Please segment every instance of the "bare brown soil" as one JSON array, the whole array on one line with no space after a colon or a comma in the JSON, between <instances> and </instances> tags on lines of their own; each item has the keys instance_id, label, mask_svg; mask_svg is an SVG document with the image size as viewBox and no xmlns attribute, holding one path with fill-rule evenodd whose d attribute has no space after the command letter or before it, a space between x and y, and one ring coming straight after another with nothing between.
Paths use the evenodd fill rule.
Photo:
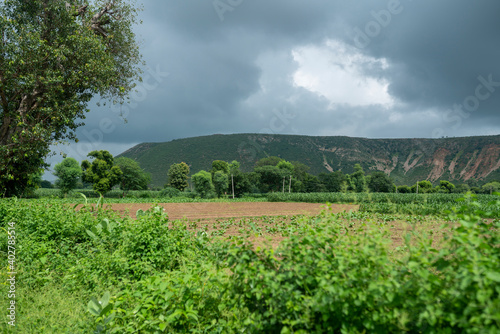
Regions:
<instances>
[{"instance_id":1,"label":"bare brown soil","mask_svg":"<svg viewBox=\"0 0 500 334\"><path fill-rule=\"evenodd\" d=\"M204 230L210 235L226 239L245 235L255 246L276 248L286 237L280 232L273 232L267 228L283 226L291 222L292 216L304 215L309 216L316 216L327 207L323 204L310 203L240 202L225 202L199 203L159 203L165 210L170 221L179 220L184 220L189 230ZM397 220L383 223L385 227L389 229L393 249L405 244L404 238L407 233L416 230L420 232L429 233L434 242L438 243L442 239L443 233L439 227L442 223L432 224L427 223L422 224L418 223L411 225L404 221ZM150 203L114 203L105 205L106 208L116 211L120 216L128 216L135 219L137 210L146 211L154 205ZM350 210L355 211L359 210L359 205L333 204L330 212L337 213ZM261 230L258 234L251 232L250 221ZM359 229L362 222L354 219L353 232ZM265 217L282 216L275 221L264 218ZM223 227L224 222L231 222L228 227ZM77 210L83 206L79 205Z\"/></svg>"},{"instance_id":2,"label":"bare brown soil","mask_svg":"<svg viewBox=\"0 0 500 334\"><path fill-rule=\"evenodd\" d=\"M231 203L211 202L209 203L161 203L158 205L164 208L170 220L181 219L187 219L191 220L202 219L230 218L253 217L265 216L316 215L326 208L324 204L306 203L258 202L235 202ZM145 211L151 208L153 204L143 203L115 203L105 205L123 216L128 215L133 218L136 218L136 212L140 209ZM359 205L347 205L335 204L331 206L334 213L352 210L357 212ZM77 210L81 208L80 204L77 208Z\"/></svg>"}]
</instances>

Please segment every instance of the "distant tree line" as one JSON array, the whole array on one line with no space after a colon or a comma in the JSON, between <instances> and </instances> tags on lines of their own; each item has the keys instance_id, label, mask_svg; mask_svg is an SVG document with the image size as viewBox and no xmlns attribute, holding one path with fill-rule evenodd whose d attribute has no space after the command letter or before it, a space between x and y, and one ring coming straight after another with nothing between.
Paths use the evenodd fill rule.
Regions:
<instances>
[{"instance_id":1,"label":"distant tree line","mask_svg":"<svg viewBox=\"0 0 500 334\"><path fill-rule=\"evenodd\" d=\"M350 175L341 171L326 172L315 175L309 173L309 167L301 162L285 160L274 155L256 161L252 172L242 172L238 161L227 162L220 160L213 160L210 171L201 170L190 176L190 167L184 162L172 164L167 171L167 181L163 190L166 195L172 196L187 191L194 192L199 196L205 198L228 196L240 197L246 193L291 192L352 192L444 193L463 193L470 191L477 193L491 193L500 191L500 181L492 181L481 186L462 184L457 185L442 179L435 187L429 180L422 180L410 186L406 185L396 186L393 180L384 172L376 171L366 174L360 164L354 164L354 170ZM76 188L91 188L103 195L113 188L119 187L125 194L131 190L147 190L151 182L151 176L142 169L137 161L123 157L115 158L108 151L94 151L87 154L91 161L85 160L79 164L74 158L66 158L54 167L54 174L57 178L55 185L64 195ZM41 173L32 177L32 183L39 187L50 188L54 186L50 182L41 179Z\"/></svg>"},{"instance_id":2,"label":"distant tree line","mask_svg":"<svg viewBox=\"0 0 500 334\"><path fill-rule=\"evenodd\" d=\"M121 157L116 159L107 151L102 150L98 151L93 151L88 154L90 160L83 160L80 165L74 158L68 157L54 167L54 174L57 178L54 185L45 180L40 180L39 185L44 188L53 188L54 186L60 190L62 195L64 196L76 188L85 188L92 187L93 190L102 195L108 192L114 187L118 186L124 193L130 190L147 190L151 180L151 176L142 169L137 162L129 158Z\"/></svg>"},{"instance_id":3,"label":"distant tree line","mask_svg":"<svg viewBox=\"0 0 500 334\"><path fill-rule=\"evenodd\" d=\"M437 193L464 193L468 191L479 193L492 193L500 190L500 182L495 181L486 184L481 187L470 187L466 184L455 185L448 181L442 180L434 187L431 182L426 180L420 181L411 186L404 185L396 186L393 180L385 173L381 171L376 171L366 174L360 164L355 164L353 174L347 174L341 171L322 173L315 175L308 173L309 167L302 163L294 161L288 161L275 156L269 156L256 162L252 171L244 173L240 169L240 164L236 161L229 162L218 160L213 161L211 171L202 170L192 175L191 182L196 193L202 197L220 197L224 195L239 197L245 193L292 192L360 192ZM174 188L182 192L188 187L189 167L185 163L171 165L168 174L168 181L165 187Z\"/></svg>"}]
</instances>

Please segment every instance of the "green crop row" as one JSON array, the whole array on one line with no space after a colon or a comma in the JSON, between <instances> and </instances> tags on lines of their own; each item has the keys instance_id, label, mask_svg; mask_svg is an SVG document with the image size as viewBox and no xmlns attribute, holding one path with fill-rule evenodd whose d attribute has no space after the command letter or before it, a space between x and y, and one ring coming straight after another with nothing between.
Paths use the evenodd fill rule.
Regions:
<instances>
[{"instance_id":1,"label":"green crop row","mask_svg":"<svg viewBox=\"0 0 500 334\"><path fill-rule=\"evenodd\" d=\"M424 204L445 203L456 203L456 201L465 196L462 194L453 194L435 193L423 194L389 193L280 193L276 192L267 194L268 201L273 202L288 202L333 203L352 203L356 204L365 203L391 203L395 204L418 203ZM479 203L492 201L490 195L481 194L476 197Z\"/></svg>"},{"instance_id":2,"label":"green crop row","mask_svg":"<svg viewBox=\"0 0 500 334\"><path fill-rule=\"evenodd\" d=\"M406 194L362 193L272 193L268 195L268 200L272 202L299 202L322 203L326 202L333 203L343 203L360 204L360 211L376 213L391 213L423 215L434 214L443 214L455 207L460 207L462 203L463 194ZM490 202L496 198L490 195L480 194L482 195L468 195L468 202L472 196L475 204L480 210L492 212L493 217L500 217L500 207L495 204Z\"/></svg>"},{"instance_id":3,"label":"green crop row","mask_svg":"<svg viewBox=\"0 0 500 334\"><path fill-rule=\"evenodd\" d=\"M214 198L208 199L197 197L195 193L186 192L173 195L167 192L161 191L130 191L126 193L119 190L113 190L105 194L104 199L105 203L149 203L153 202L170 203L214 202L260 202L267 201L266 196L254 195L250 195L234 199L230 196L226 196L221 198ZM45 199L49 199L63 203L84 203L97 202L101 198L99 194L92 190L76 190L72 192L65 197L61 197L61 192L57 189L37 189L35 193L36 198L28 198L28 200Z\"/></svg>"}]
</instances>

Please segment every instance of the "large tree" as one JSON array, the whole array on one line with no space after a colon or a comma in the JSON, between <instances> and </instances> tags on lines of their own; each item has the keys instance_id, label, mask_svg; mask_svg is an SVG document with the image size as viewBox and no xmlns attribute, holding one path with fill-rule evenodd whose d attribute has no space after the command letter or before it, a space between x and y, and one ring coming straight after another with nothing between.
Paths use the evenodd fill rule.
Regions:
<instances>
[{"instance_id":1,"label":"large tree","mask_svg":"<svg viewBox=\"0 0 500 334\"><path fill-rule=\"evenodd\" d=\"M280 169L279 167L275 166L266 165L264 166L255 168L254 171L258 176L258 187L261 192L265 193L273 191L282 191L284 183L284 179L290 175L290 170L285 168Z\"/></svg>"},{"instance_id":2,"label":"large tree","mask_svg":"<svg viewBox=\"0 0 500 334\"><path fill-rule=\"evenodd\" d=\"M124 191L135 190L147 190L148 185L151 181L151 177L149 173L145 172L140 166L138 162L132 159L124 157L120 157L113 160L116 167L117 165L123 173L120 183L120 189Z\"/></svg>"},{"instance_id":3,"label":"large tree","mask_svg":"<svg viewBox=\"0 0 500 334\"><path fill-rule=\"evenodd\" d=\"M212 177L212 182L214 186L215 192L218 198L220 198L228 189L229 184L228 175L224 173L225 172L219 170L214 173Z\"/></svg>"},{"instance_id":4,"label":"large tree","mask_svg":"<svg viewBox=\"0 0 500 334\"><path fill-rule=\"evenodd\" d=\"M347 176L341 171L337 171L329 173L320 173L318 177L328 192L345 192L347 189Z\"/></svg>"},{"instance_id":5,"label":"large tree","mask_svg":"<svg viewBox=\"0 0 500 334\"><path fill-rule=\"evenodd\" d=\"M78 162L73 158L68 157L64 159L61 163L55 165L54 170L55 170L54 175L59 178L56 181L56 185L61 191L64 195L71 191L71 190L75 189L82 175L82 170Z\"/></svg>"},{"instance_id":6,"label":"large tree","mask_svg":"<svg viewBox=\"0 0 500 334\"><path fill-rule=\"evenodd\" d=\"M117 185L122 178L123 173L119 167L114 165L114 157L107 151L102 150L98 151L93 151L88 154L88 157L95 159L91 162L84 160L81 165L83 173L82 178L84 182L92 183L92 186L95 191L102 195L111 190L113 186Z\"/></svg>"},{"instance_id":7,"label":"large tree","mask_svg":"<svg viewBox=\"0 0 500 334\"><path fill-rule=\"evenodd\" d=\"M454 191L455 187L456 186L452 183L446 180L440 180L439 191L442 192L447 193L451 193Z\"/></svg>"},{"instance_id":8,"label":"large tree","mask_svg":"<svg viewBox=\"0 0 500 334\"><path fill-rule=\"evenodd\" d=\"M234 193L235 197L240 197L246 192L250 192L251 186L250 180L248 174L244 173L240 169L240 163L234 159L229 166L229 170L231 175L231 179L229 185L231 194L234 186Z\"/></svg>"},{"instance_id":9,"label":"large tree","mask_svg":"<svg viewBox=\"0 0 500 334\"><path fill-rule=\"evenodd\" d=\"M180 190L178 191L183 191L189 186L188 181L188 176L190 172L190 167L184 162L173 164L169 167L168 175L168 182L166 185L174 188Z\"/></svg>"},{"instance_id":10,"label":"large tree","mask_svg":"<svg viewBox=\"0 0 500 334\"><path fill-rule=\"evenodd\" d=\"M228 162L220 160L216 160L212 162L211 176L212 174L212 182L214 186L215 192L219 199L228 189L230 178L231 169L233 170L239 167L239 163L233 161L231 165Z\"/></svg>"},{"instance_id":11,"label":"large tree","mask_svg":"<svg viewBox=\"0 0 500 334\"><path fill-rule=\"evenodd\" d=\"M210 196L214 191L214 186L212 182L212 178L211 173L210 173L206 171L202 170L192 176L192 180L196 191L202 198L206 198Z\"/></svg>"},{"instance_id":12,"label":"large tree","mask_svg":"<svg viewBox=\"0 0 500 334\"><path fill-rule=\"evenodd\" d=\"M355 164L354 167L354 171L353 173L349 175L350 182L350 186L354 192L360 193L365 192L368 190L364 171L360 164Z\"/></svg>"},{"instance_id":13,"label":"large tree","mask_svg":"<svg viewBox=\"0 0 500 334\"><path fill-rule=\"evenodd\" d=\"M424 181L419 181L414 185L411 188L412 192L415 193L429 193L433 191L433 187L431 182L427 180L422 180Z\"/></svg>"},{"instance_id":14,"label":"large tree","mask_svg":"<svg viewBox=\"0 0 500 334\"><path fill-rule=\"evenodd\" d=\"M98 95L114 103L121 103L139 77L141 58L132 28L136 21L137 8L127 0L66 1L58 0L6 0L0 2L0 107L0 193L8 196L22 192L28 184L30 175L45 166L44 159L50 152L50 144L63 139L76 140L74 131L85 117L92 96Z\"/></svg>"},{"instance_id":15,"label":"large tree","mask_svg":"<svg viewBox=\"0 0 500 334\"><path fill-rule=\"evenodd\" d=\"M391 178L385 173L382 171L376 171L372 173L371 172L368 184L370 191L375 192L379 192L390 193L395 191L395 185Z\"/></svg>"},{"instance_id":16,"label":"large tree","mask_svg":"<svg viewBox=\"0 0 500 334\"><path fill-rule=\"evenodd\" d=\"M230 166L228 162L220 160L214 160L212 163L212 168L210 172L211 172L212 176L218 171L220 171L224 173L225 174L229 174L230 172Z\"/></svg>"},{"instance_id":17,"label":"large tree","mask_svg":"<svg viewBox=\"0 0 500 334\"><path fill-rule=\"evenodd\" d=\"M482 192L488 194L493 194L491 193L500 191L500 182L492 181L494 182L490 182L483 185L481 189L482 189Z\"/></svg>"},{"instance_id":18,"label":"large tree","mask_svg":"<svg viewBox=\"0 0 500 334\"><path fill-rule=\"evenodd\" d=\"M278 163L284 159L274 156L268 156L270 157L263 158L259 160L256 162L254 167L257 168L267 166L277 166Z\"/></svg>"}]
</instances>

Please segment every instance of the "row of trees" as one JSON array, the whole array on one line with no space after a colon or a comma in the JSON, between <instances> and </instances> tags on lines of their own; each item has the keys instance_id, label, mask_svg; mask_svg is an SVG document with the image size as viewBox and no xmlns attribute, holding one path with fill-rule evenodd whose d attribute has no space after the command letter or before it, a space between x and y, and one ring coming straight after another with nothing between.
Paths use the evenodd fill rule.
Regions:
<instances>
[{"instance_id":1,"label":"row of trees","mask_svg":"<svg viewBox=\"0 0 500 334\"><path fill-rule=\"evenodd\" d=\"M439 184L434 187L430 181L424 180L418 182L412 186L403 185L397 187L397 192L402 193L464 193L470 191L479 194L491 194L500 191L500 181L494 181L487 183L480 187L476 186L471 187L467 184L463 184L455 185L449 181L443 180L440 181Z\"/></svg>"},{"instance_id":2,"label":"row of trees","mask_svg":"<svg viewBox=\"0 0 500 334\"><path fill-rule=\"evenodd\" d=\"M411 186L404 185L396 186L393 180L388 175L381 171L377 171L367 174L359 164L355 164L353 174L346 174L340 171L315 175L308 173L309 167L299 162L290 162L275 156L271 156L257 161L252 172L244 173L240 170L240 166L237 161L227 162L219 160L213 161L211 171L202 170L193 175L191 179L195 191L203 197L214 195L219 197L225 193L232 194L237 197L246 192L259 192L263 193L272 192L368 192L431 193L435 192L444 193L463 193L471 190L477 193L489 193L498 191L500 187L500 182L491 182L481 187L475 187L471 188L465 184L456 186L451 182L443 180L435 187L428 180L420 181ZM189 166L184 163L171 165L168 174L168 181L167 186L183 191L189 186Z\"/></svg>"},{"instance_id":3,"label":"row of trees","mask_svg":"<svg viewBox=\"0 0 500 334\"><path fill-rule=\"evenodd\" d=\"M465 184L456 186L451 182L442 180L437 186L433 187L432 183L426 180L418 182L411 186L396 186L391 178L383 172L377 170L367 175L360 165L356 163L353 174L346 174L340 171L315 175L308 173L309 167L299 162L290 162L278 157L268 157L257 161L252 172L245 173L241 171L239 162L234 161L230 163L220 160L213 161L210 171L202 170L191 176L191 182L195 191L202 197L220 197L226 193L238 198L245 193L254 192L268 193L266 192L368 192L431 193L435 192L446 193L465 192L471 190L477 193L492 193L500 190L500 182L491 182L479 187L471 188ZM74 158L66 158L54 168L57 177L56 186L65 194L79 186L91 185L94 190L103 194L118 185L122 191L137 190L147 190L152 177L143 170L137 162L128 158L122 157L115 159L108 151L92 151L88 156L91 161L85 160L79 164ZM182 192L189 188L190 168L186 163L182 162L171 165L168 171L168 183L164 186L174 188Z\"/></svg>"},{"instance_id":4,"label":"row of trees","mask_svg":"<svg viewBox=\"0 0 500 334\"><path fill-rule=\"evenodd\" d=\"M119 185L123 191L136 190L146 190L151 180L150 175L140 168L139 164L135 161L129 158L121 157L116 159L107 151L93 151L88 154L91 161L86 160L82 161L81 165L73 158L66 158L60 163L55 165L53 174L57 177L56 184L63 194L66 194L80 185L89 184L97 193L104 194L110 190L115 186Z\"/></svg>"},{"instance_id":5,"label":"row of trees","mask_svg":"<svg viewBox=\"0 0 500 334\"><path fill-rule=\"evenodd\" d=\"M239 162L233 161L230 163L220 160L216 160L212 162L212 167L210 171L201 170L191 177L193 185L197 193L202 197L209 197L213 195L219 197L226 193L231 189L231 193L237 198L246 192L250 192L251 188L249 175L241 172ZM171 166L168 172L168 181L167 186L183 191L189 186L188 180L189 176L189 168L187 164L183 162Z\"/></svg>"}]
</instances>

